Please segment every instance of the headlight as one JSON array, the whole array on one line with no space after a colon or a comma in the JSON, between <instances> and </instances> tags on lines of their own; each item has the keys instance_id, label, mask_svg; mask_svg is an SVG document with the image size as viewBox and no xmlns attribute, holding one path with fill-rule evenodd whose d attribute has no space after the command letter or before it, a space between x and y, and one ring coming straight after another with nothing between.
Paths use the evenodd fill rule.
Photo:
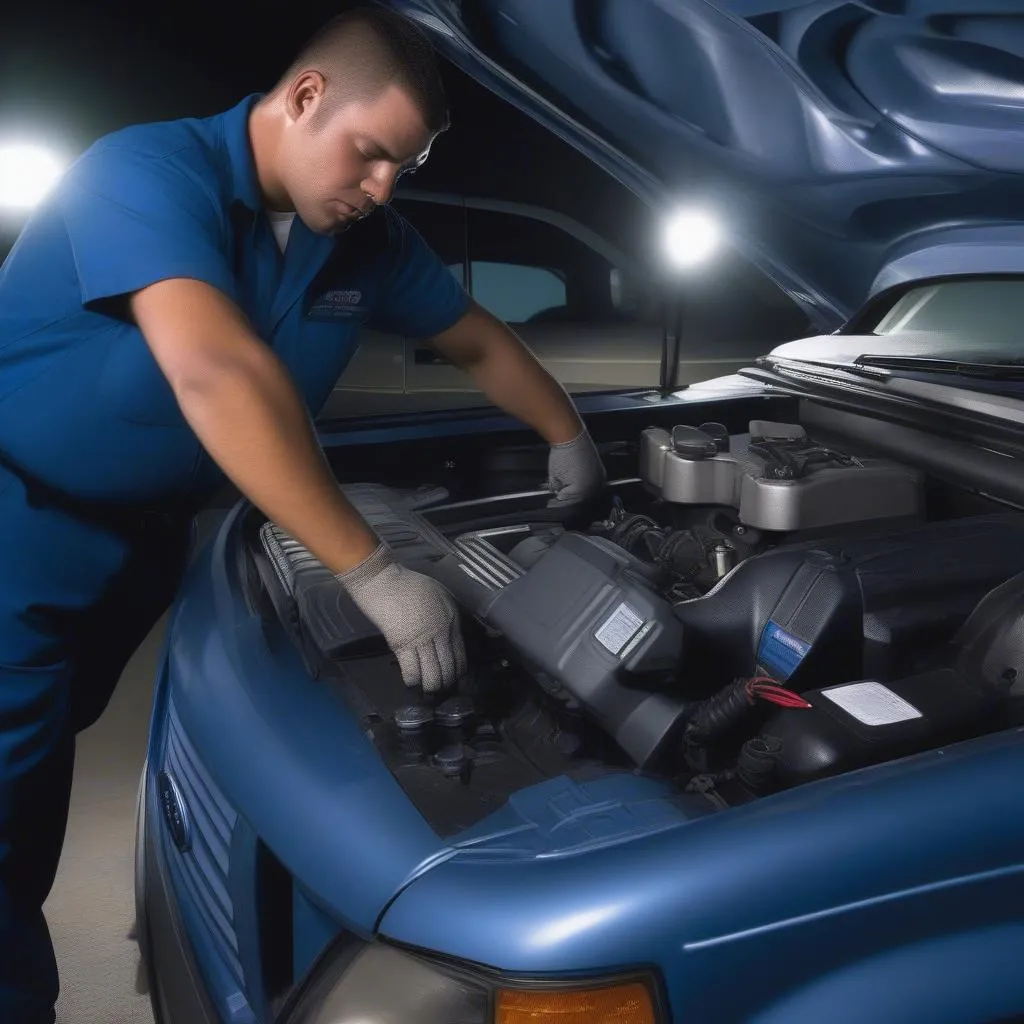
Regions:
<instances>
[{"instance_id":1,"label":"headlight","mask_svg":"<svg viewBox=\"0 0 1024 1024\"><path fill-rule=\"evenodd\" d=\"M487 1021L488 993L485 988L385 945L373 944L366 947L340 976L322 978L299 1007L294 1024L411 1024L483 1024Z\"/></svg>"},{"instance_id":2,"label":"headlight","mask_svg":"<svg viewBox=\"0 0 1024 1024\"><path fill-rule=\"evenodd\" d=\"M423 959L382 943L372 943L346 963L328 964L299 1000L293 1015L287 1016L289 1024L497 1024L658 1024L664 1019L657 1009L658 999L652 979L645 977L562 984L551 982L530 984Z\"/></svg>"}]
</instances>

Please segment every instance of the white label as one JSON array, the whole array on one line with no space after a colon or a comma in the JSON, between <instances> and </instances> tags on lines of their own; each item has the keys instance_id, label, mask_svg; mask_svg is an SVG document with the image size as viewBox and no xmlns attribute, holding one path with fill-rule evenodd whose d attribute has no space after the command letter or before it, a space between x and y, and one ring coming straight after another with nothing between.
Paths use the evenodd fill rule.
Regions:
<instances>
[{"instance_id":1,"label":"white label","mask_svg":"<svg viewBox=\"0 0 1024 1024\"><path fill-rule=\"evenodd\" d=\"M595 634L595 638L612 654L618 656L645 623L625 603L621 603Z\"/></svg>"},{"instance_id":2,"label":"white label","mask_svg":"<svg viewBox=\"0 0 1024 1024\"><path fill-rule=\"evenodd\" d=\"M827 697L863 724L871 726L879 726L898 723L924 717L919 710L888 688L877 682L861 682L823 690L822 694Z\"/></svg>"}]
</instances>

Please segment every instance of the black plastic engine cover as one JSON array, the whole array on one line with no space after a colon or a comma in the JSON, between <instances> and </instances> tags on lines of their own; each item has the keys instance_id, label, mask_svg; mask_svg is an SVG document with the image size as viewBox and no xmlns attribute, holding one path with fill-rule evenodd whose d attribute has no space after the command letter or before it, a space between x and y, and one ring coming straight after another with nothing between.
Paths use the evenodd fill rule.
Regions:
<instances>
[{"instance_id":1,"label":"black plastic engine cover","mask_svg":"<svg viewBox=\"0 0 1024 1024\"><path fill-rule=\"evenodd\" d=\"M762 728L761 739L775 749L776 787L784 787L907 756L986 732L1001 706L1000 694L977 686L955 669L947 668L883 684L869 680L804 692L811 708L780 711Z\"/></svg>"},{"instance_id":2,"label":"black plastic engine cover","mask_svg":"<svg viewBox=\"0 0 1024 1024\"><path fill-rule=\"evenodd\" d=\"M953 646L957 654L957 663L961 672L980 686L1005 692L1008 697L1024 700L1024 574L1019 574L998 587L985 597L955 637Z\"/></svg>"},{"instance_id":3,"label":"black plastic engine cover","mask_svg":"<svg viewBox=\"0 0 1024 1024\"><path fill-rule=\"evenodd\" d=\"M1024 572L995 588L978 604L931 671L885 683L869 680L803 692L811 707L777 712L766 724L757 742L761 755L770 752L775 771L765 776L769 787L784 787L915 753L1020 723L1024 698Z\"/></svg>"},{"instance_id":4,"label":"black plastic engine cover","mask_svg":"<svg viewBox=\"0 0 1024 1024\"><path fill-rule=\"evenodd\" d=\"M946 646L985 594L1024 569L1024 514L1008 514L973 518L780 548L743 562L709 595L675 605L675 613L685 627L687 694L710 693L735 678L764 672L798 690L861 678L887 680L911 675L934 663L935 654Z\"/></svg>"},{"instance_id":5,"label":"black plastic engine cover","mask_svg":"<svg viewBox=\"0 0 1024 1024\"><path fill-rule=\"evenodd\" d=\"M639 766L649 765L681 720L687 706L672 694L656 690L657 686L675 687L676 672L682 655L683 627L668 603L659 597L634 567L634 560L620 548L600 538L566 532L527 573L501 589L484 614L487 621L500 630L529 663L559 682L603 727Z\"/></svg>"}]
</instances>

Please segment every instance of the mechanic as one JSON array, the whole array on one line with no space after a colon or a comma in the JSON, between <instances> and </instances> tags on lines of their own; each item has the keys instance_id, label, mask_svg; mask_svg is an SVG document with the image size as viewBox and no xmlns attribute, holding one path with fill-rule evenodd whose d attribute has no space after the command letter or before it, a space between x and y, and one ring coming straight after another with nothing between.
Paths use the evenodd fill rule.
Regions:
<instances>
[{"instance_id":1,"label":"mechanic","mask_svg":"<svg viewBox=\"0 0 1024 1024\"><path fill-rule=\"evenodd\" d=\"M432 691L452 685L466 666L454 600L441 585L402 566L343 495L319 446L312 422L356 348L358 326L428 338L497 405L532 427L550 444L548 485L557 504L585 500L605 484L600 458L570 399L508 327L474 303L412 228L386 205L401 174L422 164L449 117L431 44L413 24L384 9L364 8L340 15L319 31L275 87L218 116L137 126L104 137L78 160L21 232L0 277L0 1022L22 1024L52 1023L59 979L42 907L54 880L67 818L76 734L100 715L127 661L172 600L184 572L195 516L226 476L248 499L326 564L389 643L407 684Z\"/></svg>"}]
</instances>

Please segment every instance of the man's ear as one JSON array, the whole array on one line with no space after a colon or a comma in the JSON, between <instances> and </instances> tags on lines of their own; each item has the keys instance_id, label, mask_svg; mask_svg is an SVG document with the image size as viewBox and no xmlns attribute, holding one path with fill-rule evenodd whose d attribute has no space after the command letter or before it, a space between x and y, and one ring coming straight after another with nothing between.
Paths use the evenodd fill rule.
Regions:
<instances>
[{"instance_id":1,"label":"man's ear","mask_svg":"<svg viewBox=\"0 0 1024 1024\"><path fill-rule=\"evenodd\" d=\"M320 72L311 70L304 72L295 78L285 93L285 111L290 121L298 121L304 118L308 120L315 112L323 101L326 93L326 81Z\"/></svg>"}]
</instances>

